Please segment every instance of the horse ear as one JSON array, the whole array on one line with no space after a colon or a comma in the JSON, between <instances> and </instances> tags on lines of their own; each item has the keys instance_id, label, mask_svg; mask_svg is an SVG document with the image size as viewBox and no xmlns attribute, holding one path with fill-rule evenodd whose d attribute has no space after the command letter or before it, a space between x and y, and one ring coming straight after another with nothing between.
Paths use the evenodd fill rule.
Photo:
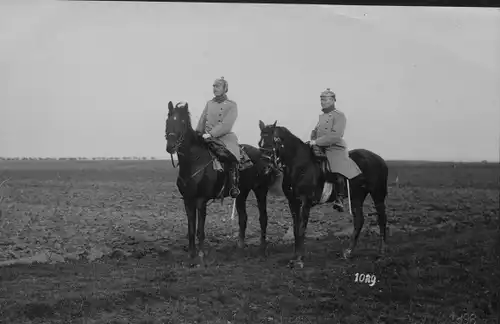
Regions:
<instances>
[{"instance_id":1,"label":"horse ear","mask_svg":"<svg viewBox=\"0 0 500 324\"><path fill-rule=\"evenodd\" d=\"M263 121L261 120L259 120L259 127L261 131L263 131L265 127L265 125Z\"/></svg>"},{"instance_id":2,"label":"horse ear","mask_svg":"<svg viewBox=\"0 0 500 324\"><path fill-rule=\"evenodd\" d=\"M277 123L277 120L276 120L273 125L273 127L276 127Z\"/></svg>"},{"instance_id":3,"label":"horse ear","mask_svg":"<svg viewBox=\"0 0 500 324\"><path fill-rule=\"evenodd\" d=\"M190 111L188 109L188 103L187 102L183 102L183 107L182 107L186 112Z\"/></svg>"},{"instance_id":4,"label":"horse ear","mask_svg":"<svg viewBox=\"0 0 500 324\"><path fill-rule=\"evenodd\" d=\"M172 101L169 101L168 106L169 113L171 113L173 110L174 109Z\"/></svg>"}]
</instances>

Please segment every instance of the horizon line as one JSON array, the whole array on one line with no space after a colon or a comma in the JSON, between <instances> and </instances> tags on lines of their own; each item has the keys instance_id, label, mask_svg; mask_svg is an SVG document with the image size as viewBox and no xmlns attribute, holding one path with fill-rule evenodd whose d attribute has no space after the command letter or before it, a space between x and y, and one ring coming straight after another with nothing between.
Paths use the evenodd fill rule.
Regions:
<instances>
[{"instance_id":1,"label":"horizon line","mask_svg":"<svg viewBox=\"0 0 500 324\"><path fill-rule=\"evenodd\" d=\"M135 156L113 157L101 157L97 156L93 157L76 157L72 156L50 157L4 157L0 156L0 161L70 161L104 161L108 160L115 161L146 161L171 160L171 157L149 156ZM436 160L424 159L420 160L410 159L387 159L386 162L407 162L430 163L489 163L487 164L496 163L500 163L500 160L485 160L487 159L479 160ZM174 161L178 161L178 160L174 158Z\"/></svg>"}]
</instances>

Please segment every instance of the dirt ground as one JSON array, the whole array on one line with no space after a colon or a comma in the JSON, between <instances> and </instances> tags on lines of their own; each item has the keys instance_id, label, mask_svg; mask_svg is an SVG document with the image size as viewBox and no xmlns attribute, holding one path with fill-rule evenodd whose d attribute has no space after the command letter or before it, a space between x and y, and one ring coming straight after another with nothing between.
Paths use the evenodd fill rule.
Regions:
<instances>
[{"instance_id":1,"label":"dirt ground","mask_svg":"<svg viewBox=\"0 0 500 324\"><path fill-rule=\"evenodd\" d=\"M258 252L259 222L254 196L248 199L249 224L247 231L247 248L241 252L236 246L237 222L230 219L230 202L211 204L207 221L208 254L199 267L190 267L186 249L187 220L175 182L176 172L167 161L0 161L0 182L9 179L0 187L0 323L151 323L209 323L213 324L264 323L498 323L500 275L499 250L499 164L467 164L403 162L390 162L390 187L388 202L390 231L388 256L377 261L377 235L376 216L367 217L357 250L352 260L343 260L340 256L352 227L349 215L336 213L330 205L313 208L306 243L309 255L303 269L291 269L286 266L293 253L292 242L286 232L292 221L283 197L269 197L268 257L262 257ZM370 275L370 282L354 282L358 274ZM373 211L368 200L365 212ZM397 176L399 185L393 183Z\"/></svg>"}]
</instances>

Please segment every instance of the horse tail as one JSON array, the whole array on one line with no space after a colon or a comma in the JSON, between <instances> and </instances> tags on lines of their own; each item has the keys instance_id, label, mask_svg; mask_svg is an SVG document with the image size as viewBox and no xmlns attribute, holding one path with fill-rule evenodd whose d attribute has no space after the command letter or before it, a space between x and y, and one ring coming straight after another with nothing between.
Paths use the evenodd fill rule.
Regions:
<instances>
[{"instance_id":1,"label":"horse tail","mask_svg":"<svg viewBox=\"0 0 500 324\"><path fill-rule=\"evenodd\" d=\"M374 193L375 197L374 198L372 193L372 197L376 200L382 201L385 200L388 194L388 182L389 172L387 163L379 156L375 154L372 152L375 156L378 161L379 167L379 173L377 178L378 178L375 184Z\"/></svg>"},{"instance_id":2,"label":"horse tail","mask_svg":"<svg viewBox=\"0 0 500 324\"><path fill-rule=\"evenodd\" d=\"M385 198L388 194L388 168L386 164L384 162L384 171L381 175L380 184L380 188L378 188Z\"/></svg>"},{"instance_id":3,"label":"horse tail","mask_svg":"<svg viewBox=\"0 0 500 324\"><path fill-rule=\"evenodd\" d=\"M383 158L371 151L364 149L356 149L349 153L350 157L357 163L364 175L365 180L367 183L369 192L373 199L379 201L384 201L388 194L388 179L389 173L387 164Z\"/></svg>"}]
</instances>

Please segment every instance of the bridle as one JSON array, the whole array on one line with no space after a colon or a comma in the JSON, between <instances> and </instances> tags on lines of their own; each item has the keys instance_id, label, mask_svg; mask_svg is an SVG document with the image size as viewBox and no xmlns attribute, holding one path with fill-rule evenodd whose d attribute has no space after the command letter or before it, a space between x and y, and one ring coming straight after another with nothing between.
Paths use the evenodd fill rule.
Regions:
<instances>
[{"instance_id":1,"label":"bridle","mask_svg":"<svg viewBox=\"0 0 500 324\"><path fill-rule=\"evenodd\" d=\"M181 155L183 154L179 152L179 148L184 144L185 135L187 131L188 127L186 123L184 123L184 128L181 134L177 139L173 146L172 150L178 154L176 155ZM213 163L213 159L200 168L189 177L190 180L192 178L202 171L212 163ZM167 132L167 128L166 126L165 135L165 139L169 140L168 139L169 136L175 136L178 134L171 132ZM173 153L170 153L171 157L171 162L173 167L176 168L179 166L180 161L178 161L177 166L175 164L173 158ZM186 181L183 178L179 176L179 178L185 185Z\"/></svg>"},{"instance_id":2,"label":"bridle","mask_svg":"<svg viewBox=\"0 0 500 324\"><path fill-rule=\"evenodd\" d=\"M178 150L183 144L185 136L185 134L187 130L187 125L184 123L185 124L183 132L182 131L181 136L179 136L174 144L173 149L173 151L177 153L178 156L180 154ZM165 135L165 139L168 140L168 137L171 136L176 136L177 134L172 132L168 133L167 132L167 127L166 125ZM173 157L173 153L170 153L171 157L171 162L173 167L176 168L179 166L179 162L178 160L177 167L174 163Z\"/></svg>"},{"instance_id":3,"label":"bridle","mask_svg":"<svg viewBox=\"0 0 500 324\"><path fill-rule=\"evenodd\" d=\"M272 143L273 143L271 147L263 147L264 143L262 138L259 142L259 149L263 152L266 157L270 158L271 162L276 169L282 172L283 172L284 166L279 156L279 149L284 147L279 137L273 136L273 138ZM274 135L274 129L273 131L273 135Z\"/></svg>"}]
</instances>

